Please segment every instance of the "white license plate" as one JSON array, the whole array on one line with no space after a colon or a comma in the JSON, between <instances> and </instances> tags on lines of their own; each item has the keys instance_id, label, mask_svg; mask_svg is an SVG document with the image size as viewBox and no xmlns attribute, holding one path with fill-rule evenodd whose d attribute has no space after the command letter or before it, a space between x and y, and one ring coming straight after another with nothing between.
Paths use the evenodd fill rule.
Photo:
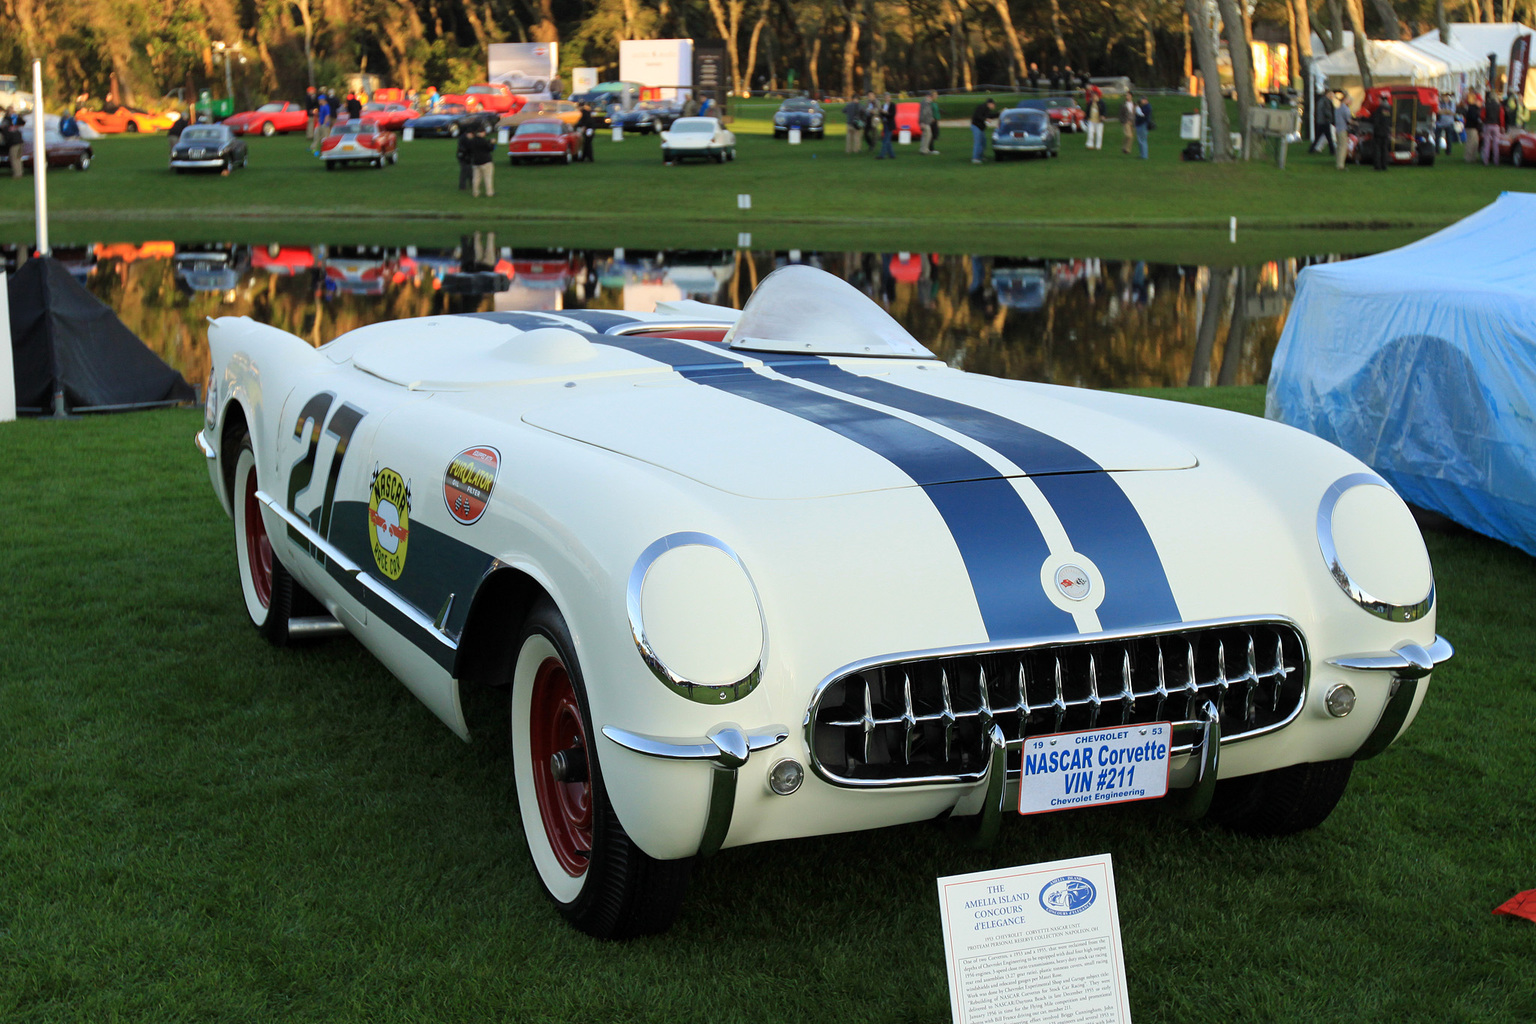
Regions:
<instances>
[{"instance_id":1,"label":"white license plate","mask_svg":"<svg viewBox=\"0 0 1536 1024\"><path fill-rule=\"evenodd\" d=\"M542 150L542 144L536 143L530 143L528 148L531 150Z\"/></svg>"},{"instance_id":2,"label":"white license plate","mask_svg":"<svg viewBox=\"0 0 1536 1024\"><path fill-rule=\"evenodd\" d=\"M1171 723L1159 722L1027 738L1023 744L1019 812L1025 814L1160 798L1167 794L1171 743Z\"/></svg>"}]
</instances>

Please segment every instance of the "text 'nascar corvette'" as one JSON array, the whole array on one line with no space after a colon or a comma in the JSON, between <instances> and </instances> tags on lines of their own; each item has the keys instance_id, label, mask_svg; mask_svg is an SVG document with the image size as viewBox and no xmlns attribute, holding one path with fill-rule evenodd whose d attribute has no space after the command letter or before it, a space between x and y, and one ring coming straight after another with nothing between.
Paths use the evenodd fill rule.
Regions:
<instances>
[{"instance_id":1,"label":"text 'nascar corvette'","mask_svg":"<svg viewBox=\"0 0 1536 1024\"><path fill-rule=\"evenodd\" d=\"M321 347L242 317L215 320L205 428L197 436L220 500L231 515L245 606L262 633L276 644L346 628L462 737L462 687L509 687L514 773L525 835L543 885L568 919L593 935L622 936L664 929L678 910L692 858L728 846L952 816L987 834L1047 767L1040 740L1163 730L1167 801L1246 831L1278 834L1318 825L1342 795L1353 761L1383 751L1416 714L1428 674L1451 650L1435 633L1432 570L1411 514L1386 484L1342 450L1276 423L1187 405L991 378L947 368L853 287L813 269L792 265L768 277L741 312L683 301L647 314L589 311L439 316L360 327Z\"/></svg>"}]
</instances>

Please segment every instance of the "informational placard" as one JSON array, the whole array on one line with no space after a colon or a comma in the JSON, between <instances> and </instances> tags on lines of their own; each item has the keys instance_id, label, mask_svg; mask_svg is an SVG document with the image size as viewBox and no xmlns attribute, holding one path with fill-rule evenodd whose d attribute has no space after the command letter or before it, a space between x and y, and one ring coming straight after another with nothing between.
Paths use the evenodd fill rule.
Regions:
<instances>
[{"instance_id":1,"label":"informational placard","mask_svg":"<svg viewBox=\"0 0 1536 1024\"><path fill-rule=\"evenodd\" d=\"M571 88L570 93L573 95L592 91L598 83L598 69L591 67L578 67L571 70Z\"/></svg>"},{"instance_id":2,"label":"informational placard","mask_svg":"<svg viewBox=\"0 0 1536 1024\"><path fill-rule=\"evenodd\" d=\"M670 99L678 97L680 86L684 94L693 84L693 47L691 39L651 39L647 40L622 40L619 45L619 78L624 81L637 82L647 87L660 89L659 99Z\"/></svg>"},{"instance_id":3,"label":"informational placard","mask_svg":"<svg viewBox=\"0 0 1536 1024\"><path fill-rule=\"evenodd\" d=\"M558 70L558 43L494 43L487 47L488 79L491 83L507 85L510 91L530 99L551 99L550 84Z\"/></svg>"},{"instance_id":4,"label":"informational placard","mask_svg":"<svg viewBox=\"0 0 1536 1024\"><path fill-rule=\"evenodd\" d=\"M1019 812L1025 814L1160 798L1167 794L1171 748L1171 722L1156 722L1105 729L1027 737L1022 748Z\"/></svg>"},{"instance_id":5,"label":"informational placard","mask_svg":"<svg viewBox=\"0 0 1536 1024\"><path fill-rule=\"evenodd\" d=\"M953 1024L1131 1024L1111 857L1107 855L939 878L938 886Z\"/></svg>"}]
</instances>

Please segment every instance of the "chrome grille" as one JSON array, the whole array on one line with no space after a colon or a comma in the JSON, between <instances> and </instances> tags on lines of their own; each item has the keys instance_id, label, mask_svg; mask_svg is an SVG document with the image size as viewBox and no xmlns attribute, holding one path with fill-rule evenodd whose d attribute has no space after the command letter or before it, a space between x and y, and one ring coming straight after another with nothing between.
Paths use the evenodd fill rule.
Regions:
<instances>
[{"instance_id":1,"label":"chrome grille","mask_svg":"<svg viewBox=\"0 0 1536 1024\"><path fill-rule=\"evenodd\" d=\"M1208 701L1219 708L1223 741L1269 731L1284 724L1300 712L1305 689L1306 649L1298 628L1285 619L1177 627L1163 633L921 655L857 665L821 686L807 718L812 761L820 776L841 785L876 786L979 779L987 769L989 728L996 723L1010 742L1010 771L1018 770L1017 742L1029 736L1158 721L1193 721Z\"/></svg>"}]
</instances>

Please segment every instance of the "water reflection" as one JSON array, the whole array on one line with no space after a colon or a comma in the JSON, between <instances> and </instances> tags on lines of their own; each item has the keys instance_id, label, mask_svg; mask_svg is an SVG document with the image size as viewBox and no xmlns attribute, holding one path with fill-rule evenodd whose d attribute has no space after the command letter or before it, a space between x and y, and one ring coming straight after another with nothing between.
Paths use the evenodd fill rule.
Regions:
<instances>
[{"instance_id":1,"label":"water reflection","mask_svg":"<svg viewBox=\"0 0 1536 1024\"><path fill-rule=\"evenodd\" d=\"M320 344L353 328L383 320L443 313L495 310L601 308L651 311L657 302L690 299L738 308L765 274L787 263L806 263L838 275L879 302L918 339L952 364L998 376L1098 387L1264 383L1300 266L1337 257L1279 260L1251 266L1205 267L1101 259L1031 260L976 255L719 250L533 250L500 245L494 233L475 233L451 248L362 246L242 245L213 242L106 243L56 248L54 254L156 352L196 384L208 375L205 316L246 315ZM19 253L0 247L0 256L12 270Z\"/></svg>"}]
</instances>

